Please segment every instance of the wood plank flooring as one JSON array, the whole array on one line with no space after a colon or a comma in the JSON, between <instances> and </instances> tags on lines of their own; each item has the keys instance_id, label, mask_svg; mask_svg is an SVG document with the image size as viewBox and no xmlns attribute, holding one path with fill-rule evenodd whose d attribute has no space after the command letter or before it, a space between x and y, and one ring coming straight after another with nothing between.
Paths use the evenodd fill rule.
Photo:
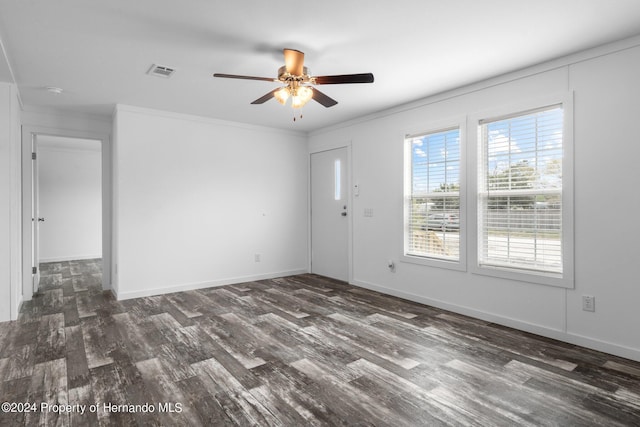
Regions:
<instances>
[{"instance_id":1,"label":"wood plank flooring","mask_svg":"<svg viewBox=\"0 0 640 427\"><path fill-rule=\"evenodd\" d=\"M36 404L32 412L0 412L0 425L76 425L335 426L515 426L640 426L640 363L540 337L351 286L333 280L309 274L118 302L100 289L100 260L43 264L41 292L24 306L18 322L0 323L0 402ZM43 405L71 405L66 412L42 410Z\"/></svg>"}]
</instances>

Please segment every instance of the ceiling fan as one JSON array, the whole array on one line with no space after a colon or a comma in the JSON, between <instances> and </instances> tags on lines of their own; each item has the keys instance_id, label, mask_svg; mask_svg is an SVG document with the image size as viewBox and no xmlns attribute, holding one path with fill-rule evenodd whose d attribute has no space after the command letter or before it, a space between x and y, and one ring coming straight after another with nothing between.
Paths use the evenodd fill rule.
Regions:
<instances>
[{"instance_id":1,"label":"ceiling fan","mask_svg":"<svg viewBox=\"0 0 640 427\"><path fill-rule=\"evenodd\" d=\"M374 82L374 75L369 73L323 76L311 76L307 67L304 66L304 53L296 49L283 49L285 65L279 68L277 78L260 77L215 73L213 77L266 81L284 83L283 87L276 88L265 95L255 100L250 104L262 104L272 98L277 98L275 99L284 106L290 96L293 108L302 108L311 98L327 108L339 103L311 85L339 84L370 83Z\"/></svg>"}]
</instances>

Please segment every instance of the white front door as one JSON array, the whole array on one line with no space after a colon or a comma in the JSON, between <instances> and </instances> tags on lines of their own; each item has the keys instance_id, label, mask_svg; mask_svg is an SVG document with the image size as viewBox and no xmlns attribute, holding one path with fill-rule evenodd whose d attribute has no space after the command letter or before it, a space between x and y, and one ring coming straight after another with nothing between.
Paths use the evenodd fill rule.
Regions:
<instances>
[{"instance_id":1,"label":"white front door","mask_svg":"<svg viewBox=\"0 0 640 427\"><path fill-rule=\"evenodd\" d=\"M341 148L311 154L311 272L317 274L345 281L349 280L348 237L348 221L349 209L347 189L347 148Z\"/></svg>"}]
</instances>

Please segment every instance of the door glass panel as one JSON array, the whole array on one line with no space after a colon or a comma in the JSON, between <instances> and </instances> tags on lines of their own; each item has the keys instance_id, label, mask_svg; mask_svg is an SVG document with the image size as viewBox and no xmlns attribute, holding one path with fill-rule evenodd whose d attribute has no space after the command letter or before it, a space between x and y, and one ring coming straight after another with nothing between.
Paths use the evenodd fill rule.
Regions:
<instances>
[{"instance_id":1,"label":"door glass panel","mask_svg":"<svg viewBox=\"0 0 640 427\"><path fill-rule=\"evenodd\" d=\"M341 200L341 159L336 159L334 165L334 196L335 200Z\"/></svg>"}]
</instances>

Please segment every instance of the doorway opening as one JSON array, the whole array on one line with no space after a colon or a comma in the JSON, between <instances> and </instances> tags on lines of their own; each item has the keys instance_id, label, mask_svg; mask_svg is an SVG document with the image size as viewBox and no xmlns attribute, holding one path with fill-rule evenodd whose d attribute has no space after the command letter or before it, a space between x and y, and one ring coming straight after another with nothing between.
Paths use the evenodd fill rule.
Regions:
<instances>
[{"instance_id":1,"label":"doorway opening","mask_svg":"<svg viewBox=\"0 0 640 427\"><path fill-rule=\"evenodd\" d=\"M23 194L23 300L29 300L39 289L42 269L48 270L63 264L73 265L89 260L101 270L102 289L110 289L111 279L111 228L110 145L106 135L38 128L23 127L23 174L22 178ZM57 276L48 274L48 280Z\"/></svg>"}]
</instances>

